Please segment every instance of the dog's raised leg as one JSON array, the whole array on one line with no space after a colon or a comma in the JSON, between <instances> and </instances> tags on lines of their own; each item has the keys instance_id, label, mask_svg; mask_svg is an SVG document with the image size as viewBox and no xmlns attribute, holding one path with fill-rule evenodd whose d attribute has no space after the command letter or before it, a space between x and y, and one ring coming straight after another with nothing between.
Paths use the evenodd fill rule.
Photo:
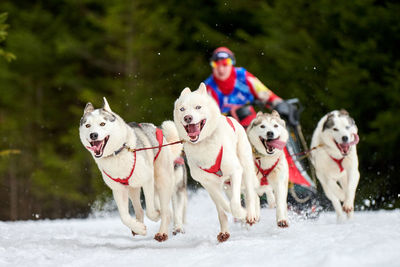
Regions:
<instances>
[{"instance_id":1,"label":"dog's raised leg","mask_svg":"<svg viewBox=\"0 0 400 267\"><path fill-rule=\"evenodd\" d=\"M132 203L135 213L136 219L141 222L143 223L144 221L144 212L141 204L140 197L140 193L141 189L140 187L132 188L134 187L129 187L128 191L129 197Z\"/></svg>"},{"instance_id":2,"label":"dog's raised leg","mask_svg":"<svg viewBox=\"0 0 400 267\"><path fill-rule=\"evenodd\" d=\"M155 201L154 184L154 180L152 179L148 179L148 182L143 184L143 191L145 199L146 207L146 214L149 219L155 222L159 220L160 216L160 212L155 209Z\"/></svg>"},{"instance_id":3,"label":"dog's raised leg","mask_svg":"<svg viewBox=\"0 0 400 267\"><path fill-rule=\"evenodd\" d=\"M144 221L144 213L140 200L140 192L141 188L140 187L138 188L129 187L128 190L128 194L133 206L136 218L139 222L143 223ZM136 233L132 231L132 235L135 236L136 234Z\"/></svg>"},{"instance_id":4,"label":"dog's raised leg","mask_svg":"<svg viewBox=\"0 0 400 267\"><path fill-rule=\"evenodd\" d=\"M353 217L354 211L354 202L356 189L360 178L360 174L358 170L359 169L349 169L348 171L347 169L348 178L348 182L346 188L344 188L345 192L345 197L343 205L343 209L349 219Z\"/></svg>"},{"instance_id":5,"label":"dog's raised leg","mask_svg":"<svg viewBox=\"0 0 400 267\"><path fill-rule=\"evenodd\" d=\"M138 221L130 216L129 211L129 205L128 188L123 188L121 189L113 190L113 195L117 205L121 220L124 224L130 228L133 233L141 235L146 235L146 227L143 223Z\"/></svg>"},{"instance_id":6,"label":"dog's raised leg","mask_svg":"<svg viewBox=\"0 0 400 267\"><path fill-rule=\"evenodd\" d=\"M243 169L236 168L231 176L231 193L230 206L232 215L236 218L241 220L246 218L247 213L245 209L241 206L241 186ZM252 197L251 195L250 193L250 197ZM252 207L253 209L254 211L254 207ZM253 203L250 204L254 204L254 201Z\"/></svg>"},{"instance_id":7,"label":"dog's raised leg","mask_svg":"<svg viewBox=\"0 0 400 267\"><path fill-rule=\"evenodd\" d=\"M341 204L339 199L331 188L333 185L338 187L337 183L334 181L329 181L324 180L327 178L323 177L323 179L319 179L320 181L326 196L331 201L336 213L338 222L343 222L344 218L344 217ZM322 176L317 176L320 177Z\"/></svg>"}]
</instances>

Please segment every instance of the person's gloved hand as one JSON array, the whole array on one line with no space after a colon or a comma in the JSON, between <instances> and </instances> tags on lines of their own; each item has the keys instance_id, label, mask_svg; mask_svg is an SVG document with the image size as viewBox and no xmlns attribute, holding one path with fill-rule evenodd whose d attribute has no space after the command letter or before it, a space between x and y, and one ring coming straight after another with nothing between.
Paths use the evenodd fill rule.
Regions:
<instances>
[{"instance_id":1,"label":"person's gloved hand","mask_svg":"<svg viewBox=\"0 0 400 267\"><path fill-rule=\"evenodd\" d=\"M299 123L299 115L300 117L299 111L297 106L283 100L275 105L273 108L275 110L280 114L280 116L286 120L288 124L294 127L298 125Z\"/></svg>"},{"instance_id":2,"label":"person's gloved hand","mask_svg":"<svg viewBox=\"0 0 400 267\"><path fill-rule=\"evenodd\" d=\"M280 115L286 118L288 118L290 113L290 108L291 110L290 104L283 100L282 101L278 103L274 106L273 105L273 109L277 111Z\"/></svg>"}]
</instances>

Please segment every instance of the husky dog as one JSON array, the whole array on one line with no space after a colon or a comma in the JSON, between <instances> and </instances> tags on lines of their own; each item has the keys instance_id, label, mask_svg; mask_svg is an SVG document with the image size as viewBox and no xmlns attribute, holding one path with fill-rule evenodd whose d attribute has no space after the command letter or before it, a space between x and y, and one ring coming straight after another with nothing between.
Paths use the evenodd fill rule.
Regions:
<instances>
[{"instance_id":1,"label":"husky dog","mask_svg":"<svg viewBox=\"0 0 400 267\"><path fill-rule=\"evenodd\" d=\"M159 231L154 238L159 241L165 241L168 237L169 215L170 202L173 191L174 179L174 161L179 155L179 147L173 151L169 146L155 149L140 151L134 150L141 148L159 146L163 143L172 142L178 140L177 129L172 121L164 122L161 131L152 124L146 123L139 124L135 123L128 124L118 115L112 111L106 99L104 97L104 107L96 110L90 102L86 105L79 129L81 142L91 153L101 172L104 181L112 191L123 223L130 228L133 234L146 235L146 227L143 223L143 211L140 200L141 187L144 193L146 206L146 216L153 221L158 221L161 215L161 223ZM131 200L137 219L132 218L129 213L129 199ZM159 202L160 209L155 209L155 195Z\"/></svg>"},{"instance_id":2,"label":"husky dog","mask_svg":"<svg viewBox=\"0 0 400 267\"><path fill-rule=\"evenodd\" d=\"M311 159L316 171L317 178L320 182L327 197L331 201L336 212L338 221L344 221L344 211L349 219L352 217L354 212L354 202L356 189L359 181L360 175L358 169L358 160L356 148L359 138L357 134L358 130L354 121L345 110L335 110L322 117L315 130L312 137L311 147L315 148L311 153Z\"/></svg>"},{"instance_id":3,"label":"husky dog","mask_svg":"<svg viewBox=\"0 0 400 267\"><path fill-rule=\"evenodd\" d=\"M216 206L220 223L221 231L217 237L220 242L226 241L229 237L228 222L225 212L231 212L234 217L240 219L246 219L250 225L258 221L259 213L256 209L256 198L255 185L256 179L254 165L252 160L251 147L243 127L234 119L222 115L216 103L207 93L206 86L201 82L199 89L193 92L189 88L185 88L175 103L174 112L174 119L180 138L184 140L184 149L192 177L202 185L209 193ZM223 184L229 179L232 187L232 196L229 203L224 195ZM241 207L241 188L242 178L246 189L246 203L247 211Z\"/></svg>"},{"instance_id":4,"label":"husky dog","mask_svg":"<svg viewBox=\"0 0 400 267\"><path fill-rule=\"evenodd\" d=\"M276 215L277 225L283 228L288 226L287 201L289 174L288 164L283 150L288 139L288 131L286 130L285 121L281 119L279 113L274 110L270 114L258 112L256 117L251 123L247 129L247 134L253 149L254 162L256 167L258 181L257 192L261 197L266 192L269 206L272 207L276 206Z\"/></svg>"}]
</instances>

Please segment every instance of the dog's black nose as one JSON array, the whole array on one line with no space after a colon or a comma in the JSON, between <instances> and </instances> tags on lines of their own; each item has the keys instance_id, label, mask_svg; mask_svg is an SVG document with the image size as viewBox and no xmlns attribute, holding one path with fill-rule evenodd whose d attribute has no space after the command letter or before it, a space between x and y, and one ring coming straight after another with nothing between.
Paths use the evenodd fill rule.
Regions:
<instances>
[{"instance_id":1,"label":"dog's black nose","mask_svg":"<svg viewBox=\"0 0 400 267\"><path fill-rule=\"evenodd\" d=\"M92 140L96 140L98 137L98 133L91 133L90 136L91 141Z\"/></svg>"},{"instance_id":2,"label":"dog's black nose","mask_svg":"<svg viewBox=\"0 0 400 267\"><path fill-rule=\"evenodd\" d=\"M272 139L274 137L274 133L272 131L268 131L267 134L266 133L268 139Z\"/></svg>"},{"instance_id":3,"label":"dog's black nose","mask_svg":"<svg viewBox=\"0 0 400 267\"><path fill-rule=\"evenodd\" d=\"M190 123L192 122L193 118L191 115L188 115L184 116L184 121L189 124Z\"/></svg>"},{"instance_id":4,"label":"dog's black nose","mask_svg":"<svg viewBox=\"0 0 400 267\"><path fill-rule=\"evenodd\" d=\"M342 140L344 143L348 142L348 136L342 136Z\"/></svg>"}]
</instances>

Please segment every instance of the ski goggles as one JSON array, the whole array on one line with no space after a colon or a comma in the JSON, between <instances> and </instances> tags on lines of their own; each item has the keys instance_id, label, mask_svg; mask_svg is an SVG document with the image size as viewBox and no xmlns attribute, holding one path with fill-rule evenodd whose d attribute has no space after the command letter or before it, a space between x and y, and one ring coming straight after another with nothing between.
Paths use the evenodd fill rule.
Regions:
<instances>
[{"instance_id":1,"label":"ski goggles","mask_svg":"<svg viewBox=\"0 0 400 267\"><path fill-rule=\"evenodd\" d=\"M211 68L216 68L216 67L221 65L226 66L232 65L232 59L230 58L225 58L227 59L223 59L215 61L211 61L210 64L213 67Z\"/></svg>"}]
</instances>

